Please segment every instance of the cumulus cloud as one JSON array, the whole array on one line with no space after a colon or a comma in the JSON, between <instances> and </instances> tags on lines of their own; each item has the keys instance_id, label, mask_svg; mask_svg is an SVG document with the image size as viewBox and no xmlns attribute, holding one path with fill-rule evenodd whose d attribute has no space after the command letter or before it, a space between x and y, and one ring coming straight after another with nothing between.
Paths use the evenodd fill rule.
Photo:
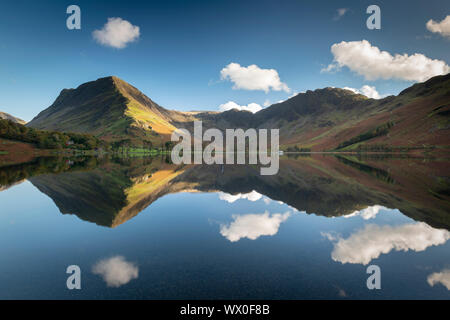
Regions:
<instances>
[{"instance_id":1,"label":"cumulus cloud","mask_svg":"<svg viewBox=\"0 0 450 320\"><path fill-rule=\"evenodd\" d=\"M262 108L259 104L255 103L251 103L247 105L239 105L236 103L232 101L228 101L228 102L219 106L219 110L223 112L223 111L227 111L233 109L239 110L242 111L249 111L253 113L255 113L261 110Z\"/></svg>"},{"instance_id":2,"label":"cumulus cloud","mask_svg":"<svg viewBox=\"0 0 450 320\"><path fill-rule=\"evenodd\" d=\"M337 241L340 237L339 235L332 232L320 232L321 236L332 242Z\"/></svg>"},{"instance_id":3,"label":"cumulus cloud","mask_svg":"<svg viewBox=\"0 0 450 320\"><path fill-rule=\"evenodd\" d=\"M382 254L386 254L393 250L398 251L406 251L411 250L419 252L424 250L431 246L443 245L450 237L450 232L443 229L435 229L421 222L419 223L408 224L397 226L380 226L372 224L367 225L362 229L353 234L347 239L335 235L321 234L330 240L335 239L334 247L331 255L333 260L344 264L347 263L368 265L371 260L378 258Z\"/></svg>"},{"instance_id":4,"label":"cumulus cloud","mask_svg":"<svg viewBox=\"0 0 450 320\"><path fill-rule=\"evenodd\" d=\"M290 211L283 214L277 213L270 215L267 211L262 214L256 214L234 215L233 216L234 221L229 224L228 226L224 225L221 226L220 231L221 235L228 239L229 241L234 242L238 241L242 238L246 238L254 240L262 236L272 236L277 233L281 223L287 220L290 215Z\"/></svg>"},{"instance_id":5,"label":"cumulus cloud","mask_svg":"<svg viewBox=\"0 0 450 320\"><path fill-rule=\"evenodd\" d=\"M382 51L377 47L372 45L366 40L348 42L344 41L332 45L331 50L334 57L334 62L321 70L323 72L329 72L336 71L345 66L360 75L364 76L366 80L387 79L397 79L409 81L424 81L434 76L450 73L450 67L443 61L429 58L424 55L419 53L415 53L411 55L405 54L397 54L393 55L386 51Z\"/></svg>"},{"instance_id":6,"label":"cumulus cloud","mask_svg":"<svg viewBox=\"0 0 450 320\"><path fill-rule=\"evenodd\" d=\"M94 265L92 269L93 273L101 276L106 283L108 287L119 287L129 282L133 279L138 279L138 267L134 264L125 260L124 256L115 256L110 258L101 260Z\"/></svg>"},{"instance_id":7,"label":"cumulus cloud","mask_svg":"<svg viewBox=\"0 0 450 320\"><path fill-rule=\"evenodd\" d=\"M357 94L362 94L368 97L368 98L379 99L381 98L381 96L378 92L374 86L365 85L359 89L357 89L349 87L345 87L343 88L352 91Z\"/></svg>"},{"instance_id":8,"label":"cumulus cloud","mask_svg":"<svg viewBox=\"0 0 450 320\"><path fill-rule=\"evenodd\" d=\"M362 93L362 94L370 98L376 99L380 99L381 97L381 96L378 92L374 86L365 85L360 89Z\"/></svg>"},{"instance_id":9,"label":"cumulus cloud","mask_svg":"<svg viewBox=\"0 0 450 320\"><path fill-rule=\"evenodd\" d=\"M437 33L445 37L449 37L450 39L450 15L447 15L441 22L437 22L431 19L426 23L426 27L429 31L433 33Z\"/></svg>"},{"instance_id":10,"label":"cumulus cloud","mask_svg":"<svg viewBox=\"0 0 450 320\"><path fill-rule=\"evenodd\" d=\"M447 288L447 290L450 290L450 269L446 269L436 273L431 274L427 277L427 281L429 285L433 287L436 284L441 284Z\"/></svg>"},{"instance_id":11,"label":"cumulus cloud","mask_svg":"<svg viewBox=\"0 0 450 320\"><path fill-rule=\"evenodd\" d=\"M338 64L336 63L332 63L330 64L324 68L322 68L320 72L323 73L334 73L341 70Z\"/></svg>"},{"instance_id":12,"label":"cumulus cloud","mask_svg":"<svg viewBox=\"0 0 450 320\"><path fill-rule=\"evenodd\" d=\"M93 38L99 43L103 45L121 49L126 47L128 43L135 41L139 38L140 32L140 28L131 24L131 23L118 17L116 18L108 18L107 22L102 29L93 31Z\"/></svg>"},{"instance_id":13,"label":"cumulus cloud","mask_svg":"<svg viewBox=\"0 0 450 320\"><path fill-rule=\"evenodd\" d=\"M255 65L251 65L247 67L244 67L237 63L231 63L221 70L221 80L229 80L234 83L233 89L256 90L264 90L267 94L270 90L290 92L289 88L285 83L281 82L278 72L274 69L262 69Z\"/></svg>"},{"instance_id":14,"label":"cumulus cloud","mask_svg":"<svg viewBox=\"0 0 450 320\"><path fill-rule=\"evenodd\" d=\"M378 205L373 205L375 206L370 206L362 210L358 211L354 211L353 213L343 216L344 218L348 218L356 216L360 216L365 220L367 220L375 218L376 216L380 211L380 210L384 210L388 209L388 208Z\"/></svg>"},{"instance_id":15,"label":"cumulus cloud","mask_svg":"<svg viewBox=\"0 0 450 320\"><path fill-rule=\"evenodd\" d=\"M333 19L334 20L336 21L343 17L348 11L350 9L346 8L340 8L336 10L336 13Z\"/></svg>"},{"instance_id":16,"label":"cumulus cloud","mask_svg":"<svg viewBox=\"0 0 450 320\"><path fill-rule=\"evenodd\" d=\"M256 201L260 200L262 198L262 194L259 193L254 190L249 193L245 193L245 194L240 193L235 195L230 194L221 192L219 194L219 199L222 200L232 203L240 199L245 199L253 202Z\"/></svg>"}]
</instances>

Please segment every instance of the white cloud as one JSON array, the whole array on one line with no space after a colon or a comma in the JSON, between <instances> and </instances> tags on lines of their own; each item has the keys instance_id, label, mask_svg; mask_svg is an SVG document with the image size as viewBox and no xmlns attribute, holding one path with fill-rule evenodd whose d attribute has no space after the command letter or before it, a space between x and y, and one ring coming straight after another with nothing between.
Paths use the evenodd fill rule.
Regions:
<instances>
[{"instance_id":1,"label":"white cloud","mask_svg":"<svg viewBox=\"0 0 450 320\"><path fill-rule=\"evenodd\" d=\"M380 99L381 97L381 96L378 92L374 86L365 85L360 89L362 93L363 94L370 98L376 99Z\"/></svg>"},{"instance_id":2,"label":"white cloud","mask_svg":"<svg viewBox=\"0 0 450 320\"><path fill-rule=\"evenodd\" d=\"M429 247L435 245L441 245L450 239L450 232L443 229L435 229L422 222L418 223L408 224L397 226L380 226L372 224L367 225L362 229L353 234L347 239L326 234L321 234L332 240L334 236L336 240L331 256L333 260L343 263L361 264L365 265L369 264L372 259L376 259L382 254L386 254L393 250L400 251L406 251L410 250L417 251L423 251Z\"/></svg>"},{"instance_id":3,"label":"white cloud","mask_svg":"<svg viewBox=\"0 0 450 320\"><path fill-rule=\"evenodd\" d=\"M321 236L332 242L337 241L339 239L339 235L336 234L332 232L320 232Z\"/></svg>"},{"instance_id":4,"label":"white cloud","mask_svg":"<svg viewBox=\"0 0 450 320\"><path fill-rule=\"evenodd\" d=\"M361 216L364 220L368 220L376 217L380 210L384 210L388 209L388 208L378 205L373 205L375 206L370 206L362 210L358 211L354 211L353 213L343 216L344 218L348 218L356 216Z\"/></svg>"},{"instance_id":5,"label":"white cloud","mask_svg":"<svg viewBox=\"0 0 450 320\"><path fill-rule=\"evenodd\" d=\"M450 68L443 60L431 59L422 54L416 53L411 55L405 54L398 54L392 55L386 51L382 51L377 47L373 46L366 40L348 42L344 41L332 45L331 50L334 57L334 62L320 71L323 72L329 72L340 69L345 66L351 70L363 76L368 80L385 79L397 79L411 81L424 81L434 76L450 73Z\"/></svg>"},{"instance_id":6,"label":"white cloud","mask_svg":"<svg viewBox=\"0 0 450 320\"><path fill-rule=\"evenodd\" d=\"M346 8L340 8L336 10L336 14L333 19L334 20L336 21L343 17L348 11L350 9Z\"/></svg>"},{"instance_id":7,"label":"white cloud","mask_svg":"<svg viewBox=\"0 0 450 320\"><path fill-rule=\"evenodd\" d=\"M341 70L338 64L336 63L332 63L327 66L321 69L320 73L334 73Z\"/></svg>"},{"instance_id":8,"label":"white cloud","mask_svg":"<svg viewBox=\"0 0 450 320\"><path fill-rule=\"evenodd\" d=\"M221 80L229 80L234 83L233 89L256 90L264 90L267 94L270 90L290 92L289 88L285 83L281 82L278 72L274 69L262 69L255 65L251 65L247 67L244 67L237 63L231 63L221 70Z\"/></svg>"},{"instance_id":9,"label":"white cloud","mask_svg":"<svg viewBox=\"0 0 450 320\"><path fill-rule=\"evenodd\" d=\"M127 283L133 279L138 279L138 267L132 263L126 261L124 257L120 256L115 256L110 258L101 260L94 265L92 271L95 274L100 275L107 284L108 287L119 287Z\"/></svg>"},{"instance_id":10,"label":"white cloud","mask_svg":"<svg viewBox=\"0 0 450 320\"><path fill-rule=\"evenodd\" d=\"M436 273L431 274L427 277L427 281L429 285L433 287L435 284L439 284L439 283L443 285L448 289L446 290L450 290L450 269L446 269Z\"/></svg>"},{"instance_id":11,"label":"white cloud","mask_svg":"<svg viewBox=\"0 0 450 320\"><path fill-rule=\"evenodd\" d=\"M249 193L244 194L240 193L235 195L230 194L221 192L219 194L219 199L222 200L232 203L240 199L246 199L253 202L256 201L260 200L262 198L262 194L259 193L254 190Z\"/></svg>"},{"instance_id":12,"label":"white cloud","mask_svg":"<svg viewBox=\"0 0 450 320\"><path fill-rule=\"evenodd\" d=\"M135 41L139 38L140 32L140 28L131 24L131 23L118 17L119 18L108 18L107 22L102 29L93 31L93 36L96 41L103 45L112 47L120 49L125 48L128 43Z\"/></svg>"},{"instance_id":13,"label":"white cloud","mask_svg":"<svg viewBox=\"0 0 450 320\"><path fill-rule=\"evenodd\" d=\"M277 213L271 215L267 212L260 214L233 215L234 221L228 226L222 225L220 229L220 234L229 240L229 241L234 242L238 241L242 238L246 238L254 240L262 236L272 236L277 233L281 223L285 221L289 218L290 214L289 211L283 214Z\"/></svg>"},{"instance_id":14,"label":"white cloud","mask_svg":"<svg viewBox=\"0 0 450 320\"><path fill-rule=\"evenodd\" d=\"M353 92L356 94L361 94L361 91L358 89L350 87L346 87L342 88Z\"/></svg>"},{"instance_id":15,"label":"white cloud","mask_svg":"<svg viewBox=\"0 0 450 320\"><path fill-rule=\"evenodd\" d=\"M431 19L426 23L426 27L430 32L437 33L445 37L450 37L450 15L447 15L441 22L437 22Z\"/></svg>"},{"instance_id":16,"label":"white cloud","mask_svg":"<svg viewBox=\"0 0 450 320\"><path fill-rule=\"evenodd\" d=\"M255 113L261 110L262 108L259 104L255 103L251 103L245 106L246 105L239 105L236 103L232 101L228 101L228 102L219 106L219 110L223 112L223 111L227 111L232 109L236 109L242 111L249 111L253 113Z\"/></svg>"},{"instance_id":17,"label":"white cloud","mask_svg":"<svg viewBox=\"0 0 450 320\"><path fill-rule=\"evenodd\" d=\"M346 89L352 91L357 94L362 94L368 97L368 98L379 99L382 97L378 92L374 86L365 85L359 89L357 89L349 87L345 87L342 89Z\"/></svg>"}]
</instances>

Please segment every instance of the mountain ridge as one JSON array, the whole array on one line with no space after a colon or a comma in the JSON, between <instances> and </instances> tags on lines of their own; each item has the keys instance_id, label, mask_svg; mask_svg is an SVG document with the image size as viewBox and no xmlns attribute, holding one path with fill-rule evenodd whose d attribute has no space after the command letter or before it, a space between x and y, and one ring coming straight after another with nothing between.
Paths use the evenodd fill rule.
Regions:
<instances>
[{"instance_id":1,"label":"mountain ridge","mask_svg":"<svg viewBox=\"0 0 450 320\"><path fill-rule=\"evenodd\" d=\"M19 118L13 116L5 112L1 112L0 110L0 119L6 120L10 120L16 123L22 124L23 126L27 122Z\"/></svg>"},{"instance_id":2,"label":"mountain ridge","mask_svg":"<svg viewBox=\"0 0 450 320\"><path fill-rule=\"evenodd\" d=\"M106 140L117 141L128 141L132 144L144 144L160 145L169 140L173 130L184 128L192 132L194 122L202 120L204 129L217 128L222 130L235 128L280 129L280 143L284 148L293 150L306 149L315 151L368 149L413 148L436 146L450 147L448 136L450 125L450 74L434 77L422 83L418 83L404 90L398 96L389 96L378 100L344 89L330 87L306 91L279 103L274 104L254 114L246 111L230 110L224 112L210 111L198 111L184 112L166 109L156 103L132 85L114 76L102 78L81 85L75 89L64 89L52 105L40 113L26 125L43 130L57 130L90 133Z\"/></svg>"}]
</instances>

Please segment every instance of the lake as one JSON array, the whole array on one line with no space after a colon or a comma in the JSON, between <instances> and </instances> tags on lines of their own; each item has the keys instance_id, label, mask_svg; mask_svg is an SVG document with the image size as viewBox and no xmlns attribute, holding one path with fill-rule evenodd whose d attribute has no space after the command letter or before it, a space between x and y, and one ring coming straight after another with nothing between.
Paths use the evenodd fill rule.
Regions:
<instances>
[{"instance_id":1,"label":"lake","mask_svg":"<svg viewBox=\"0 0 450 320\"><path fill-rule=\"evenodd\" d=\"M167 157L96 158L80 157L71 159L39 158L29 163L0 166L0 299L450 299L450 159L444 156L429 158L394 155L316 154L299 154L280 157L280 171L275 176L261 176L258 165L173 165ZM81 269L81 290L68 290L66 268L75 264ZM369 265L379 266L381 274L381 289L368 290Z\"/></svg>"}]
</instances>

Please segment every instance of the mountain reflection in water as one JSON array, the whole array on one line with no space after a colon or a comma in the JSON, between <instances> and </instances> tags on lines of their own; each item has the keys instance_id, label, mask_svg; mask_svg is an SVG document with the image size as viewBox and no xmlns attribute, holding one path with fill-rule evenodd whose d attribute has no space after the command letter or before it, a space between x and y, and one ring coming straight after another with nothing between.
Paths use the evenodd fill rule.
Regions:
<instances>
[{"instance_id":1,"label":"mountain reflection in water","mask_svg":"<svg viewBox=\"0 0 450 320\"><path fill-rule=\"evenodd\" d=\"M39 159L32 163L0 168L0 176L3 189L27 179L43 193L51 198L63 214L75 214L81 219L108 227L116 227L132 218L155 201L167 194L183 192L220 192L222 198L231 203L240 198L252 198L264 196L269 199L282 202L300 211L328 217L351 216L361 211L361 216L370 216L378 207L397 208L405 215L417 221L424 221L432 227L450 229L450 170L446 160L417 158L369 157L316 155L311 157L284 157L280 159L280 169L277 175L261 177L258 166L244 165L173 165L167 157L98 159L94 158L76 158L72 160L47 158Z\"/></svg>"}]
</instances>

